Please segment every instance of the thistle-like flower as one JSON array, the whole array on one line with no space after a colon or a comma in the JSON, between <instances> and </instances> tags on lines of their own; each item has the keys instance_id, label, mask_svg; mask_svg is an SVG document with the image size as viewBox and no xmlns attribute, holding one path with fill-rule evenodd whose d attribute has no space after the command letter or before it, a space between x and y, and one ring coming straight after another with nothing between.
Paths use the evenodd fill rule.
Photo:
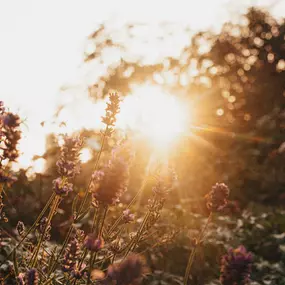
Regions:
<instances>
[{"instance_id":1,"label":"thistle-like flower","mask_svg":"<svg viewBox=\"0 0 285 285\"><path fill-rule=\"evenodd\" d=\"M29 270L28 270L25 275L25 283L23 284L28 285L38 285L39 283L39 281L37 269L33 268Z\"/></svg>"},{"instance_id":2,"label":"thistle-like flower","mask_svg":"<svg viewBox=\"0 0 285 285\"><path fill-rule=\"evenodd\" d=\"M106 278L100 283L103 284L129 285L133 285L138 284L142 276L142 275L145 271L145 264L141 257L137 255L130 255L127 259L119 264L114 264L109 266L107 271Z\"/></svg>"},{"instance_id":3,"label":"thistle-like flower","mask_svg":"<svg viewBox=\"0 0 285 285\"><path fill-rule=\"evenodd\" d=\"M66 272L72 271L75 267L77 260L78 257L80 252L79 251L79 244L76 238L74 238L68 245L65 251L65 253L62 264L62 269L65 273Z\"/></svg>"},{"instance_id":4,"label":"thistle-like flower","mask_svg":"<svg viewBox=\"0 0 285 285\"><path fill-rule=\"evenodd\" d=\"M212 212L218 212L222 210L227 204L227 200L229 196L230 191L228 187L228 186L223 183L216 183L212 188L212 190L206 195L207 205L208 209Z\"/></svg>"},{"instance_id":5,"label":"thistle-like flower","mask_svg":"<svg viewBox=\"0 0 285 285\"><path fill-rule=\"evenodd\" d=\"M96 171L93 175L92 196L93 194L93 204L101 203L107 205L111 205L117 202L123 193L126 191L129 179L129 167L131 156L130 151L126 150L125 146L123 146L113 151L112 156L108 163L104 166L102 170Z\"/></svg>"},{"instance_id":6,"label":"thistle-like flower","mask_svg":"<svg viewBox=\"0 0 285 285\"><path fill-rule=\"evenodd\" d=\"M104 244L104 240L100 237L99 237L92 233L91 233L87 235L84 241L84 244L85 248L93 252L97 252L103 248Z\"/></svg>"},{"instance_id":7,"label":"thistle-like flower","mask_svg":"<svg viewBox=\"0 0 285 285\"><path fill-rule=\"evenodd\" d=\"M250 280L251 268L253 260L252 254L246 251L245 246L240 246L235 249L229 249L228 253L222 257L221 272L220 280L222 285L244 285L249 284Z\"/></svg>"},{"instance_id":8,"label":"thistle-like flower","mask_svg":"<svg viewBox=\"0 0 285 285\"><path fill-rule=\"evenodd\" d=\"M109 101L105 110L106 112L106 113L104 117L102 117L102 121L105 125L106 123L106 135L109 136L112 134L114 125L115 125L116 119L116 115L119 113L120 109L120 101L118 93L114 92L111 92L109 95Z\"/></svg>"}]
</instances>

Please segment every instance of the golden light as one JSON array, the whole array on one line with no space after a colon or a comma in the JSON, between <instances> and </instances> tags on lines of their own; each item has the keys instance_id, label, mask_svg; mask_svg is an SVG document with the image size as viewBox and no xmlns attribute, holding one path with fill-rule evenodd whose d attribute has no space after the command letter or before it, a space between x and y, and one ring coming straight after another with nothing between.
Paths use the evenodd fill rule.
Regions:
<instances>
[{"instance_id":1,"label":"golden light","mask_svg":"<svg viewBox=\"0 0 285 285\"><path fill-rule=\"evenodd\" d=\"M36 159L33 163L32 169L34 173L43 173L45 169L46 160L42 158L37 158L39 159Z\"/></svg>"},{"instance_id":2,"label":"golden light","mask_svg":"<svg viewBox=\"0 0 285 285\"><path fill-rule=\"evenodd\" d=\"M87 162L92 158L92 154L90 149L88 148L83 148L80 153L80 160L82 163L86 163Z\"/></svg>"},{"instance_id":3,"label":"golden light","mask_svg":"<svg viewBox=\"0 0 285 285\"><path fill-rule=\"evenodd\" d=\"M147 137L155 146L160 147L169 146L173 141L184 133L188 116L185 104L176 96L174 96L163 91L161 87L146 84L141 86L135 86L133 89L132 95L127 96L122 103L121 107L121 111L118 117L118 121L117 126L124 129L130 129L138 132Z\"/></svg>"}]
</instances>

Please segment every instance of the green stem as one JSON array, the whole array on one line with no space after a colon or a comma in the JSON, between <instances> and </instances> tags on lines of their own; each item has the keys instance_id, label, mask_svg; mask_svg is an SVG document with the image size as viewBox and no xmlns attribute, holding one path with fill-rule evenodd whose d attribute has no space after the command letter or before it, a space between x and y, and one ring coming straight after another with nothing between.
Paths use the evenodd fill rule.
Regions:
<instances>
[{"instance_id":1,"label":"green stem","mask_svg":"<svg viewBox=\"0 0 285 285\"><path fill-rule=\"evenodd\" d=\"M183 284L186 285L188 281L191 269L194 259L197 248L197 246L199 246L205 234L210 221L212 216L212 214L211 212L208 218L204 228L203 229L200 233L198 238L191 253L189 257L188 262L185 273Z\"/></svg>"},{"instance_id":2,"label":"green stem","mask_svg":"<svg viewBox=\"0 0 285 285\"><path fill-rule=\"evenodd\" d=\"M53 193L43 209L31 227L25 234L19 242L8 255L6 258L7 259L13 254L15 250L17 250L20 245L25 241L27 237L36 227L39 222L42 218L49 207L53 201L56 194L54 193ZM4 264L3 262L1 265Z\"/></svg>"},{"instance_id":3,"label":"green stem","mask_svg":"<svg viewBox=\"0 0 285 285\"><path fill-rule=\"evenodd\" d=\"M54 200L53 205L49 213L45 227L42 234L41 235L35 251L34 252L31 258L30 265L31 267L35 267L36 266L38 254L41 246L46 234L47 229L56 211L60 201L60 196L56 196Z\"/></svg>"}]
</instances>

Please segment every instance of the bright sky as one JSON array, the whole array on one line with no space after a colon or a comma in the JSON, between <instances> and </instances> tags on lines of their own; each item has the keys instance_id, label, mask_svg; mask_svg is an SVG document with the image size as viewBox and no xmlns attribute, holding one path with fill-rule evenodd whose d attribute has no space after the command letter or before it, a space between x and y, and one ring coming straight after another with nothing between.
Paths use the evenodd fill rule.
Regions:
<instances>
[{"instance_id":1,"label":"bright sky","mask_svg":"<svg viewBox=\"0 0 285 285\"><path fill-rule=\"evenodd\" d=\"M285 16L285 0L273 1L269 0L257 1L205 0L120 0L75 0L0 0L0 35L1 39L0 50L0 99L14 111L18 111L23 118L27 118L22 149L25 151L25 157L19 162L24 166L28 165L30 157L35 154L42 154L45 146L44 137L47 131L40 126L41 121L51 121L57 106L62 100L59 88L66 83L72 83L79 80L79 67L82 63L84 46L86 38L99 24L105 21L120 24L128 22L150 23L169 22L187 24L194 30L211 28L216 29L225 21L243 11L248 4L258 4L267 5L276 1L273 11L277 16Z\"/></svg>"}]
</instances>

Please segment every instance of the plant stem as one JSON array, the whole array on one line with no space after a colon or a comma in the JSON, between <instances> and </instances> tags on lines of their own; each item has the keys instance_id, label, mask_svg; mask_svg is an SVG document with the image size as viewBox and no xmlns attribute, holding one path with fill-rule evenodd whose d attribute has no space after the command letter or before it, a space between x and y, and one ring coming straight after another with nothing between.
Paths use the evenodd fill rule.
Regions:
<instances>
[{"instance_id":1,"label":"plant stem","mask_svg":"<svg viewBox=\"0 0 285 285\"><path fill-rule=\"evenodd\" d=\"M101 140L101 146L98 155L97 155L94 167L92 173L93 174L97 169L98 167L100 158L102 153L106 138L106 136L108 129L108 125L107 125L103 134L103 136ZM92 174L89 181L88 185L84 194L83 200L81 203L78 213L77 217L81 214L82 210L83 210L88 198L89 190L93 181Z\"/></svg>"},{"instance_id":2,"label":"plant stem","mask_svg":"<svg viewBox=\"0 0 285 285\"><path fill-rule=\"evenodd\" d=\"M13 253L14 251L18 249L18 248L25 240L30 233L34 230L41 219L44 215L47 210L53 201L56 194L54 193L53 193L43 209L33 224L30 228L25 234L19 242L14 248L8 255L6 258L8 259Z\"/></svg>"},{"instance_id":3,"label":"plant stem","mask_svg":"<svg viewBox=\"0 0 285 285\"><path fill-rule=\"evenodd\" d=\"M144 189L146 185L147 179L148 178L144 179L142 184L140 188L135 195L131 201L128 205L126 209L129 209L135 201L140 194ZM107 236L110 236L113 231L114 231L121 221L123 217L123 215L122 213L119 217L114 223L109 230L107 234Z\"/></svg>"},{"instance_id":4,"label":"plant stem","mask_svg":"<svg viewBox=\"0 0 285 285\"><path fill-rule=\"evenodd\" d=\"M35 267L37 262L38 253L39 251L46 234L47 229L56 211L59 204L61 198L60 196L56 196L54 200L53 205L49 213L46 224L44 228L43 232L40 237L38 244L35 251L34 252L31 258L30 265L31 267Z\"/></svg>"},{"instance_id":5,"label":"plant stem","mask_svg":"<svg viewBox=\"0 0 285 285\"><path fill-rule=\"evenodd\" d=\"M187 285L188 280L189 278L190 272L194 259L197 248L197 246L199 246L205 234L210 221L212 216L212 213L210 213L210 214L205 225L203 229L200 233L192 251L189 257L188 262L185 273L183 284L186 285Z\"/></svg>"}]
</instances>

